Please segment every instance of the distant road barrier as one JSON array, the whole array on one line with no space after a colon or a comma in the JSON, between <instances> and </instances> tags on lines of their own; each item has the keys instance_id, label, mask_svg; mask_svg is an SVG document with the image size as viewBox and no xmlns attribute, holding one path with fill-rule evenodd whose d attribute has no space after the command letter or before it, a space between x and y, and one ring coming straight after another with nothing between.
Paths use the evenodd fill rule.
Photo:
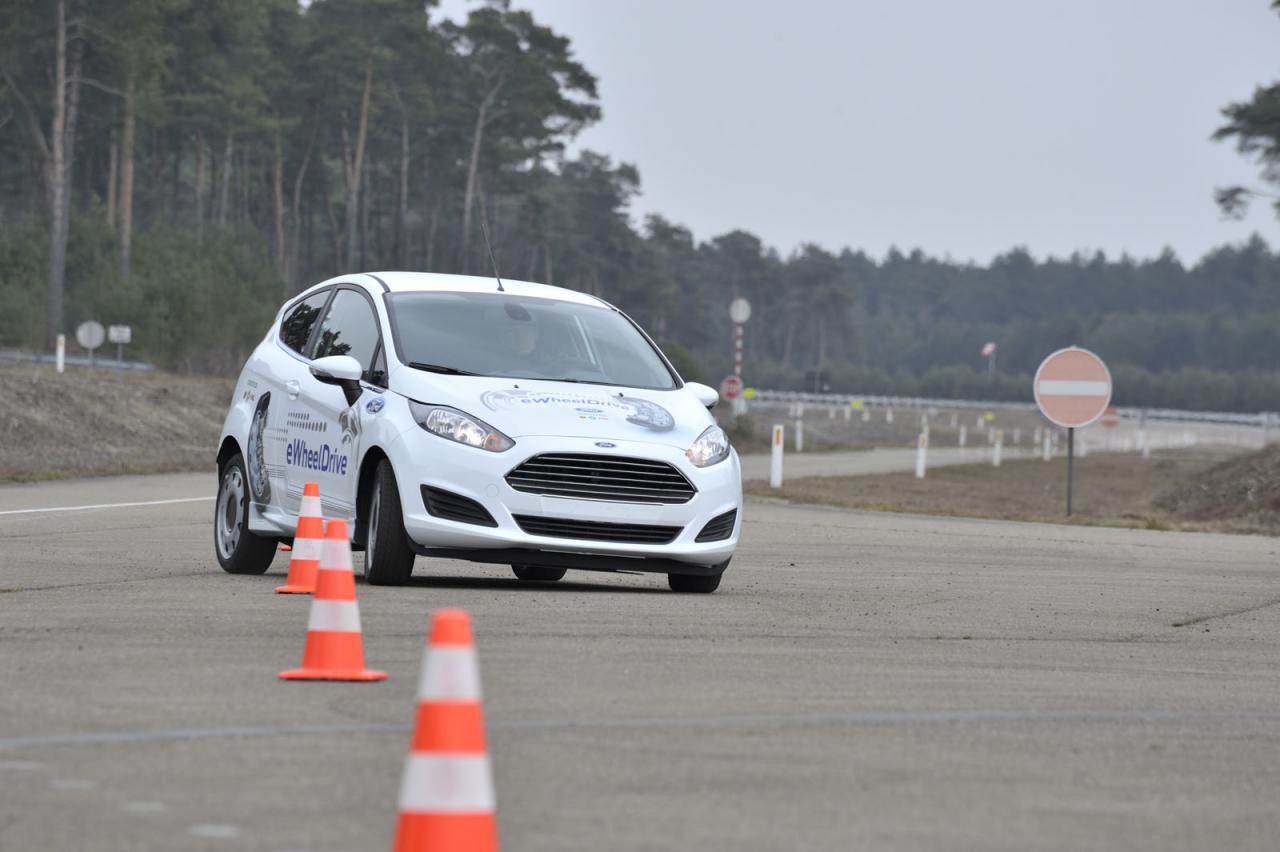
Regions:
<instances>
[{"instance_id":1,"label":"distant road barrier","mask_svg":"<svg viewBox=\"0 0 1280 852\"><path fill-rule=\"evenodd\" d=\"M748 404L760 402L850 407L857 401L864 407L916 409L935 409L1009 410L1038 413L1034 402L1015 402L849 394L825 394L789 391L755 390ZM1280 426L1280 412L1241 413L1130 407L1119 407L1116 411L1122 419L1137 420L1188 421L1269 427Z\"/></svg>"},{"instance_id":2,"label":"distant road barrier","mask_svg":"<svg viewBox=\"0 0 1280 852\"><path fill-rule=\"evenodd\" d=\"M151 363L126 360L117 362L114 358L97 357L92 360L85 356L68 356L64 357L66 365L145 371L151 371L155 369ZM55 356L50 354L36 353L11 349L2 349L0 353L0 361L10 361L55 364Z\"/></svg>"}]
</instances>

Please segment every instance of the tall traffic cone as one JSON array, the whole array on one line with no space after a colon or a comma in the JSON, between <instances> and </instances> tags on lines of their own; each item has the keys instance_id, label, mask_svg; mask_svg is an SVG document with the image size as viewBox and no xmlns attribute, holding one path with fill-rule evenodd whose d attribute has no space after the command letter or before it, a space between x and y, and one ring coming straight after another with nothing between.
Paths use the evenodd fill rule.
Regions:
<instances>
[{"instance_id":1,"label":"tall traffic cone","mask_svg":"<svg viewBox=\"0 0 1280 852\"><path fill-rule=\"evenodd\" d=\"M290 559L289 573L285 584L274 589L277 593L310 594L315 589L324 535L324 528L318 483L308 481L305 485L299 514L299 518Z\"/></svg>"},{"instance_id":2,"label":"tall traffic cone","mask_svg":"<svg viewBox=\"0 0 1280 852\"><path fill-rule=\"evenodd\" d=\"M300 668L279 673L280 678L291 680L376 681L386 679L386 672L365 670L360 621L356 598L350 544L345 520L335 519L328 522L319 563L318 577L311 607L302 664Z\"/></svg>"},{"instance_id":3,"label":"tall traffic cone","mask_svg":"<svg viewBox=\"0 0 1280 852\"><path fill-rule=\"evenodd\" d=\"M402 779L394 852L419 852L430 849L445 852L497 852L494 788L485 740L479 675L469 616L462 610L441 610L434 614L424 659L414 733Z\"/></svg>"}]
</instances>

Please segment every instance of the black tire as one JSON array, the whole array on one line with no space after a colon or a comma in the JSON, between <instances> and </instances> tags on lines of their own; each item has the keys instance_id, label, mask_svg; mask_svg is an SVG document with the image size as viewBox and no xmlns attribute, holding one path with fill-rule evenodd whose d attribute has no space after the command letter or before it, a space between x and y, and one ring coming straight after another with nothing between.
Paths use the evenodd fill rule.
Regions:
<instances>
[{"instance_id":1,"label":"black tire","mask_svg":"<svg viewBox=\"0 0 1280 852\"><path fill-rule=\"evenodd\" d=\"M716 591L720 583L724 570L728 567L729 559L715 567L719 570L713 574L682 574L672 573L667 575L669 587L673 592L682 593L689 593L708 594Z\"/></svg>"},{"instance_id":2,"label":"black tire","mask_svg":"<svg viewBox=\"0 0 1280 852\"><path fill-rule=\"evenodd\" d=\"M516 577L521 581L538 582L554 582L564 578L567 569L521 565L511 565L512 569Z\"/></svg>"},{"instance_id":3,"label":"black tire","mask_svg":"<svg viewBox=\"0 0 1280 852\"><path fill-rule=\"evenodd\" d=\"M236 452L220 469L218 493L215 503L214 526L215 553L219 563L227 573L257 575L265 573L271 565L277 550L277 540L257 535L248 529L248 514L250 502L250 488L242 455Z\"/></svg>"},{"instance_id":4,"label":"black tire","mask_svg":"<svg viewBox=\"0 0 1280 852\"><path fill-rule=\"evenodd\" d=\"M415 556L404 528L402 507L395 477L390 462L384 458L378 463L366 513L368 526L363 573L371 585L402 585L408 582L412 572Z\"/></svg>"}]
</instances>

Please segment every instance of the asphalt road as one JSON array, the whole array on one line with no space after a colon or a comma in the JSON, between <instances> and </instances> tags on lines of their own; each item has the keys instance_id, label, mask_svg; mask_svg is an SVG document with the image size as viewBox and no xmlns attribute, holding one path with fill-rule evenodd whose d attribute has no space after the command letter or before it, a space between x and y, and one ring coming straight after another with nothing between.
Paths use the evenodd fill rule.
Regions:
<instances>
[{"instance_id":1,"label":"asphalt road","mask_svg":"<svg viewBox=\"0 0 1280 852\"><path fill-rule=\"evenodd\" d=\"M674 596L657 576L572 574L554 588L521 586L497 568L419 560L419 581L403 589L359 587L367 659L391 675L381 684L283 683L275 674L299 662L309 599L271 594L285 572L282 558L266 577L233 577L218 570L211 548L210 501L52 512L24 510L195 497L212 492L212 474L0 487L0 850L375 850L389 848L428 614L436 607L461 606L473 613L478 638L503 845L508 850L1276 849L1280 842L1280 547L1271 539L912 517L749 502L743 546L717 595Z\"/></svg>"}]
</instances>

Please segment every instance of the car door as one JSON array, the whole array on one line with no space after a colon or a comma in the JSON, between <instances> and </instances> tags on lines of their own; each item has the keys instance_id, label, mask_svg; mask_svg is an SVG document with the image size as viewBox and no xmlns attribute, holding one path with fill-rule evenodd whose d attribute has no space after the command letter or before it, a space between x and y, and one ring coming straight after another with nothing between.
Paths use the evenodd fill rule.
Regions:
<instances>
[{"instance_id":1,"label":"car door","mask_svg":"<svg viewBox=\"0 0 1280 852\"><path fill-rule=\"evenodd\" d=\"M349 518L354 516L361 432L360 401L348 402L341 387L317 380L307 369L298 379L298 397L290 400L287 413L289 429L296 435L284 449L290 495L300 495L306 482L319 482L323 503L332 507L335 514ZM340 285L335 291L311 343L310 360L337 355L350 355L361 364L366 382L376 378L376 366L381 347L381 332L372 300L362 288Z\"/></svg>"},{"instance_id":2,"label":"car door","mask_svg":"<svg viewBox=\"0 0 1280 852\"><path fill-rule=\"evenodd\" d=\"M290 436L287 410L291 397L296 397L300 378L307 370L305 357L332 292L331 288L324 288L285 308L279 327L274 331L275 345L261 348L262 356L253 358L254 378L251 383L257 398L245 445L245 455L252 496L260 512L297 514L299 496L289 494L285 453Z\"/></svg>"}]
</instances>

